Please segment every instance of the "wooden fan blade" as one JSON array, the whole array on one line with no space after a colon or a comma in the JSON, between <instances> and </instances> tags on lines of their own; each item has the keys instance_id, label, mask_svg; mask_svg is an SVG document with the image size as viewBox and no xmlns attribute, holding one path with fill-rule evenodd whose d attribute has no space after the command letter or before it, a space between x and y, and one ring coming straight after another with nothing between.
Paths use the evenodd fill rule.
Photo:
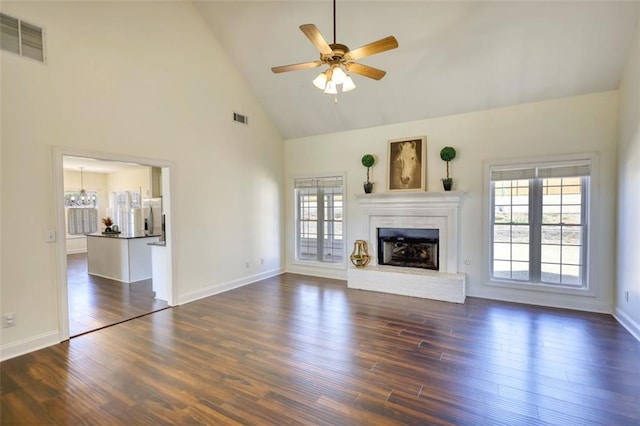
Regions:
<instances>
[{"instance_id":1,"label":"wooden fan blade","mask_svg":"<svg viewBox=\"0 0 640 426\"><path fill-rule=\"evenodd\" d=\"M355 60L380 53L386 51L397 48L398 47L398 43L394 36L390 36L368 44L348 52L345 56L348 60Z\"/></svg>"},{"instance_id":2,"label":"wooden fan blade","mask_svg":"<svg viewBox=\"0 0 640 426\"><path fill-rule=\"evenodd\" d=\"M346 64L345 67L346 71L367 77L372 79L379 80L385 76L386 72L382 70L368 66L352 62Z\"/></svg>"},{"instance_id":3,"label":"wooden fan blade","mask_svg":"<svg viewBox=\"0 0 640 426\"><path fill-rule=\"evenodd\" d=\"M314 61L308 62L288 65L282 66L272 67L271 69L273 73L279 73L300 70L314 68L321 66L324 63L321 61Z\"/></svg>"},{"instance_id":4,"label":"wooden fan blade","mask_svg":"<svg viewBox=\"0 0 640 426\"><path fill-rule=\"evenodd\" d=\"M329 45L323 37L320 32L314 24L305 24L300 26L301 30L320 52L325 55L331 55L333 52Z\"/></svg>"}]
</instances>

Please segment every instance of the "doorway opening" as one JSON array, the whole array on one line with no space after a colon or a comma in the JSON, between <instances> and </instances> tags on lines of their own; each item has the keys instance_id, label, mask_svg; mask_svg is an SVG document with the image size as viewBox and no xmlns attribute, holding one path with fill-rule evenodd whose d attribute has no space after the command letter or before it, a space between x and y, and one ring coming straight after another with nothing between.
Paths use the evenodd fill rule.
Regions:
<instances>
[{"instance_id":1,"label":"doorway opening","mask_svg":"<svg viewBox=\"0 0 640 426\"><path fill-rule=\"evenodd\" d=\"M55 165L56 205L59 213L57 226L60 293L60 323L61 341L168 308L173 305L171 239L168 232L170 219L170 165L159 164L146 160L55 150Z\"/></svg>"}]
</instances>

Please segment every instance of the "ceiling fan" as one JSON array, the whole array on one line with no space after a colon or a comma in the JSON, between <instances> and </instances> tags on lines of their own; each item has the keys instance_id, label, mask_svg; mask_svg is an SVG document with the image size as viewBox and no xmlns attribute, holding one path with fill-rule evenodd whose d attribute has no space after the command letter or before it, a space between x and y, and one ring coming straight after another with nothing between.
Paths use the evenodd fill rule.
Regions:
<instances>
[{"instance_id":1,"label":"ceiling fan","mask_svg":"<svg viewBox=\"0 0 640 426\"><path fill-rule=\"evenodd\" d=\"M378 81L385 76L386 72L382 70L355 62L357 60L393 49L398 48L398 42L394 36L389 36L352 50L343 44L336 43L336 0L333 0L333 44L328 44L314 24L305 24L300 26L301 30L320 52L320 60L274 67L270 68L273 73L278 73L315 68L324 65L328 65L328 69L322 73L313 81L314 85L328 94L337 94L337 85L341 85L343 92L355 89L355 85L351 79L346 73L348 72L364 76Z\"/></svg>"}]
</instances>

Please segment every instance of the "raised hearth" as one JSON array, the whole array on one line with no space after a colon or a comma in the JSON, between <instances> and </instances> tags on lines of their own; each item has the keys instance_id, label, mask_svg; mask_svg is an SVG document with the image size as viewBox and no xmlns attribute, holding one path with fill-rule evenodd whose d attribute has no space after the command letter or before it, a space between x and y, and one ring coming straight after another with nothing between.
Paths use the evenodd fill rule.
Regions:
<instances>
[{"instance_id":1,"label":"raised hearth","mask_svg":"<svg viewBox=\"0 0 640 426\"><path fill-rule=\"evenodd\" d=\"M412 192L403 193L361 194L355 195L366 217L369 244L372 261L366 268L348 268L348 287L353 288L463 303L466 296L465 290L466 276L457 272L458 262L459 214L463 192ZM378 244L386 244L384 238L379 238L381 230L386 234L395 230L399 233L406 232L409 239L422 231L428 235L437 235L437 240L428 237L419 245L395 244L396 251L411 250L419 252L409 254L415 259L426 256L430 258L427 269L410 263L407 267L393 265L394 262L380 262L380 254L386 250ZM393 250L394 246L389 246L388 250Z\"/></svg>"}]
</instances>

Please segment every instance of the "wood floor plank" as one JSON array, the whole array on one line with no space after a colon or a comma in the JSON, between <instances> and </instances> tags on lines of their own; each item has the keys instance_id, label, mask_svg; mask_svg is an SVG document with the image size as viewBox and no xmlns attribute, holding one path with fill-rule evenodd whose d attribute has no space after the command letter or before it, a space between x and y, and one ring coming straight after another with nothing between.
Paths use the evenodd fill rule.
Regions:
<instances>
[{"instance_id":1,"label":"wood floor plank","mask_svg":"<svg viewBox=\"0 0 640 426\"><path fill-rule=\"evenodd\" d=\"M348 289L345 282L286 273L257 283L79 336L64 343L0 363L0 424L103 425L215 424L220 425L467 425L539 425L640 424L640 344L609 315L580 312L470 298L463 305Z\"/></svg>"},{"instance_id":2,"label":"wood floor plank","mask_svg":"<svg viewBox=\"0 0 640 426\"><path fill-rule=\"evenodd\" d=\"M123 283L113 280L88 274L86 253L67 254L67 282L69 317L69 328L70 336L75 336L168 307L166 301L156 299L150 279L132 283Z\"/></svg>"}]
</instances>

